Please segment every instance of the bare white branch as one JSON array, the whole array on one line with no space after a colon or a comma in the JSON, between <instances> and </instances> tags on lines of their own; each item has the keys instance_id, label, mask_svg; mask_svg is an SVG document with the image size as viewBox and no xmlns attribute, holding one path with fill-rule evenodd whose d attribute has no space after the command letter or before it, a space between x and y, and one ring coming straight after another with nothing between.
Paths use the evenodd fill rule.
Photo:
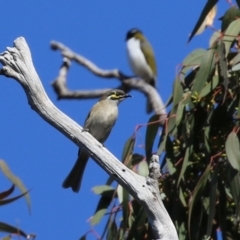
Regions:
<instances>
[{"instance_id":1,"label":"bare white branch","mask_svg":"<svg viewBox=\"0 0 240 240\"><path fill-rule=\"evenodd\" d=\"M133 89L137 90L143 93L149 100L153 107L155 114L160 115L161 123L159 124L163 125L166 119L166 109L160 96L156 89L141 79L132 77L127 77L117 69L109 70L104 70L95 65L95 64L86 58L74 52L70 49L61 43L55 41L51 41L51 46L53 50L60 50L63 57L76 62L86 68L90 71L97 76L104 78L114 78L120 80L120 86L114 87L120 89L121 89L127 92ZM69 67L68 65L67 69L63 63L60 69L59 75L56 80L52 84L57 95L58 95L58 99L68 98L66 99L79 98L77 99L93 98L98 98L104 94L108 89L83 90L71 91L67 88L66 79L66 73L65 76L65 82L61 81L62 77L62 71L68 72L67 71Z\"/></svg>"},{"instance_id":2,"label":"bare white branch","mask_svg":"<svg viewBox=\"0 0 240 240\"><path fill-rule=\"evenodd\" d=\"M7 51L1 54L0 61L4 67L0 70L0 74L16 79L22 86L28 98L28 101L32 109L36 111L42 118L58 130L78 146L84 147L91 157L93 159L136 199L139 201L146 211L154 233L155 239L163 239L174 240L178 239L175 228L161 200L158 190L158 186L151 185L145 178L138 175L129 169L124 165L94 138L87 132L83 132L81 127L75 122L57 108L48 97L35 70L31 57L31 53L25 40L23 37L18 37L14 42L14 48L7 48Z\"/></svg>"}]
</instances>

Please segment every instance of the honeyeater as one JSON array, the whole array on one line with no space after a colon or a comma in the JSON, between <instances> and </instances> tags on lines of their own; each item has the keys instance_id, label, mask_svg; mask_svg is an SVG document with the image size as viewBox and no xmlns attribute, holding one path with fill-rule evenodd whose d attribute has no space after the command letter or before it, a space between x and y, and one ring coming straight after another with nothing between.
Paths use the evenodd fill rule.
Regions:
<instances>
[{"instance_id":1,"label":"honeyeater","mask_svg":"<svg viewBox=\"0 0 240 240\"><path fill-rule=\"evenodd\" d=\"M130 66L134 74L142 79L151 85L156 88L157 74L157 68L154 53L151 45L140 29L134 28L127 32L126 36L126 40L127 54ZM148 113L152 112L152 108L151 105L148 100L147 103L147 113Z\"/></svg>"},{"instance_id":2,"label":"honeyeater","mask_svg":"<svg viewBox=\"0 0 240 240\"><path fill-rule=\"evenodd\" d=\"M127 94L124 91L117 89L111 90L106 92L100 99L92 108L86 118L84 126L83 131L87 131L101 143L104 143L108 137L117 119L118 115L118 107L119 103L123 101L126 97L127 98L132 96ZM63 188L67 188L71 187L74 192L79 192L83 175L89 156L87 152L80 148L78 152L78 157L72 169L62 184Z\"/></svg>"}]
</instances>

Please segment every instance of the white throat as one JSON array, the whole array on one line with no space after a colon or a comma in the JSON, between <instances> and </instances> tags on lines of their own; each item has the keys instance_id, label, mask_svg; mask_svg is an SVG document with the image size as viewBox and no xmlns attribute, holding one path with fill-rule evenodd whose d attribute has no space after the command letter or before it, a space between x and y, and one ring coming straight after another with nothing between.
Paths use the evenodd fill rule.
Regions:
<instances>
[{"instance_id":1,"label":"white throat","mask_svg":"<svg viewBox=\"0 0 240 240\"><path fill-rule=\"evenodd\" d=\"M145 57L140 47L140 40L133 37L134 38L129 39L126 44L127 46L127 52L129 63L134 74L148 81L155 77L151 69L146 61Z\"/></svg>"}]
</instances>

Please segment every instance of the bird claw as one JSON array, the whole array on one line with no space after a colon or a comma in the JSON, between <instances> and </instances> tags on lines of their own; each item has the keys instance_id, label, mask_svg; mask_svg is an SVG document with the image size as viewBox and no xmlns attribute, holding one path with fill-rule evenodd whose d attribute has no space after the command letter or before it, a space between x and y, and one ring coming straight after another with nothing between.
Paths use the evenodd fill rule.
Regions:
<instances>
[{"instance_id":1,"label":"bird claw","mask_svg":"<svg viewBox=\"0 0 240 240\"><path fill-rule=\"evenodd\" d=\"M89 129L88 128L84 128L83 127L82 132L89 132Z\"/></svg>"}]
</instances>

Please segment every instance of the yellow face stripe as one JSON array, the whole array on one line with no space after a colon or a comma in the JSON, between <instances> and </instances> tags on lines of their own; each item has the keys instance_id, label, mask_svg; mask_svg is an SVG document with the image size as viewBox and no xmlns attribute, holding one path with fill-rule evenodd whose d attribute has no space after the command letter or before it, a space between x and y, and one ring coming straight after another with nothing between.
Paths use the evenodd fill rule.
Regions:
<instances>
[{"instance_id":1,"label":"yellow face stripe","mask_svg":"<svg viewBox=\"0 0 240 240\"><path fill-rule=\"evenodd\" d=\"M121 99L123 96L123 95L115 91L113 91L109 96L110 99L115 100Z\"/></svg>"}]
</instances>

